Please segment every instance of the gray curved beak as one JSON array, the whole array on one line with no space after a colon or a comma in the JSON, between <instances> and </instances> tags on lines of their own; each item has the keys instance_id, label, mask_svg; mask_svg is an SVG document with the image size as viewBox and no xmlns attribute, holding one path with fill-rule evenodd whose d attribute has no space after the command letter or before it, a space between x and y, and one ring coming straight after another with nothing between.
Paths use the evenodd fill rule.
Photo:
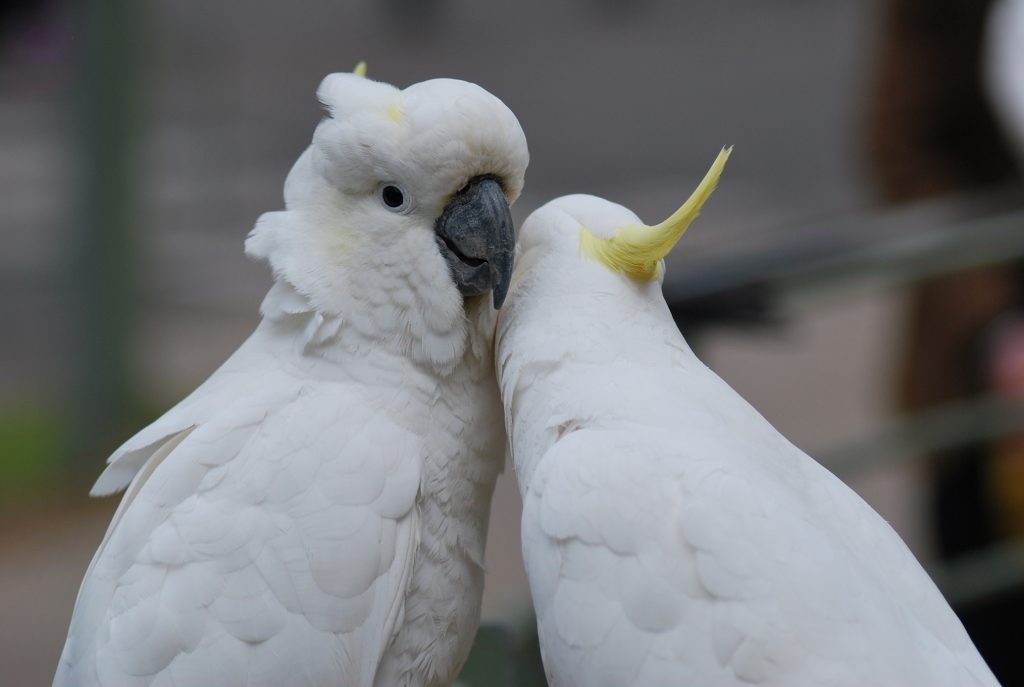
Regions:
<instances>
[{"instance_id":1,"label":"gray curved beak","mask_svg":"<svg viewBox=\"0 0 1024 687\"><path fill-rule=\"evenodd\" d=\"M463 296L473 296L492 291L494 309L500 309L508 291L514 262L515 230L506 196L499 182L494 177L483 176L474 178L452 198L436 221L434 229L438 245L451 270L453 279Z\"/></svg>"}]
</instances>

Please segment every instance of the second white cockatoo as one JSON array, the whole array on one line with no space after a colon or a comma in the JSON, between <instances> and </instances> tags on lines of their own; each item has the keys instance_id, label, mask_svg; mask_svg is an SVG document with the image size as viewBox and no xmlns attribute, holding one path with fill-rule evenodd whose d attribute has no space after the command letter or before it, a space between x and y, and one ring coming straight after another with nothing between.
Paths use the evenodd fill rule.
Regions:
<instances>
[{"instance_id":1,"label":"second white cockatoo","mask_svg":"<svg viewBox=\"0 0 1024 687\"><path fill-rule=\"evenodd\" d=\"M647 227L628 209L590 195L557 198L532 214L521 229L518 263L508 301L499 318L496 361L516 475L523 501L522 547L537 618L543 660L551 687L751 687L941 687L996 686L996 681L948 604L897 533L851 489L786 439L694 355L676 327L661 292L663 260L712 191L727 157L725 150L693 196L664 223Z\"/></svg>"},{"instance_id":2,"label":"second white cockatoo","mask_svg":"<svg viewBox=\"0 0 1024 687\"><path fill-rule=\"evenodd\" d=\"M128 687L442 686L451 684L466 657L479 622L485 540L492 489L502 464L505 438L491 355L494 318L509 283L515 238L509 207L521 190L529 156L517 118L501 101L474 84L444 78L400 89L353 74L333 74L324 79L317 93L328 113L284 183L285 210L262 215L245 244L248 255L268 261L276 281L262 304L262 320L255 332L200 388L117 450L92 492L100 495L128 489L82 583L54 684L60 687L89 686Z\"/></svg>"}]
</instances>

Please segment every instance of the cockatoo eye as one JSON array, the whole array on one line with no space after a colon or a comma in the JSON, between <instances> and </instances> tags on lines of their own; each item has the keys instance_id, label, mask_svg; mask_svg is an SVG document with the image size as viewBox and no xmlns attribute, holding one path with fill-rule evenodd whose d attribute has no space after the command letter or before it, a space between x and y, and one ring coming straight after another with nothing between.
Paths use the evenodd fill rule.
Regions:
<instances>
[{"instance_id":1,"label":"cockatoo eye","mask_svg":"<svg viewBox=\"0 0 1024 687\"><path fill-rule=\"evenodd\" d=\"M382 202L388 209L398 212L405 210L407 206L406 196L402 189L396 185L392 184L386 184L381 187L380 193Z\"/></svg>"}]
</instances>

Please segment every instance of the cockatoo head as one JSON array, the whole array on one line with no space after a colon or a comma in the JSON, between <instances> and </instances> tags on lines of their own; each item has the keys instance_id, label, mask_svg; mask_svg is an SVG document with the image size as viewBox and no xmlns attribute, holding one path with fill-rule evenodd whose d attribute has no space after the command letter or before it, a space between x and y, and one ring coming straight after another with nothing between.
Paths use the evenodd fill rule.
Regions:
<instances>
[{"instance_id":1,"label":"cockatoo head","mask_svg":"<svg viewBox=\"0 0 1024 687\"><path fill-rule=\"evenodd\" d=\"M661 282L664 272L664 258L683 234L713 191L731 151L723 149L698 187L684 204L665 221L653 226L644 225L633 212L618 204L591 195L570 195L553 200L532 213L523 224L519 245L520 255L515 280L517 289L522 281L546 283L540 289L549 293L585 289L593 284L580 285L579 281L588 273L606 284L616 282Z\"/></svg>"},{"instance_id":2,"label":"cockatoo head","mask_svg":"<svg viewBox=\"0 0 1024 687\"><path fill-rule=\"evenodd\" d=\"M245 246L250 255L268 260L278 280L286 282L319 312L340 317L381 335L420 337L462 326L464 301L491 292L495 308L501 307L510 281L516 237L508 206L520 195L529 158L524 134L514 114L498 99L473 83L439 78L401 89L367 79L358 71L326 76L316 94L329 114L316 128L311 145L299 158L285 182L285 211L262 215Z\"/></svg>"}]
</instances>

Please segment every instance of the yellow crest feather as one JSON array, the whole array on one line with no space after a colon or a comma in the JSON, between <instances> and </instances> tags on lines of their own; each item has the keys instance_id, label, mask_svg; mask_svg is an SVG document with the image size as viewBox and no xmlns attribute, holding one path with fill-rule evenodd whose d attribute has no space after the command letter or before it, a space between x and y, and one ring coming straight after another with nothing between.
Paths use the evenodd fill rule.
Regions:
<instances>
[{"instance_id":1,"label":"yellow crest feather","mask_svg":"<svg viewBox=\"0 0 1024 687\"><path fill-rule=\"evenodd\" d=\"M686 231L716 187L721 174L732 150L732 146L723 148L699 185L683 205L664 221L654 226L632 224L619 227L612 236L605 238L595 236L584 226L581 231L580 244L581 252L592 257L614 271L620 272L639 280L653 280L659 278L661 271L661 261L670 251Z\"/></svg>"},{"instance_id":2,"label":"yellow crest feather","mask_svg":"<svg viewBox=\"0 0 1024 687\"><path fill-rule=\"evenodd\" d=\"M367 70L367 63L364 61L360 61L353 70L353 74L359 77L366 78Z\"/></svg>"}]
</instances>

